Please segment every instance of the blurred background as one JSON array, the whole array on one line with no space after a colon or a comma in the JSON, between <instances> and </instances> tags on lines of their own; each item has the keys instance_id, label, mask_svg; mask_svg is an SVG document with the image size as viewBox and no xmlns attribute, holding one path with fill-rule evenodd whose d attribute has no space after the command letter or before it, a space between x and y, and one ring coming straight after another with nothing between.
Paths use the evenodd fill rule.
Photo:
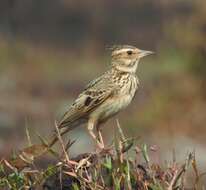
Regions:
<instances>
[{"instance_id":1,"label":"blurred background","mask_svg":"<svg viewBox=\"0 0 206 190\"><path fill-rule=\"evenodd\" d=\"M142 60L137 73L140 79L140 87L132 104L124 111L117 116L122 127L127 136L139 138L139 142L145 142L150 145L156 145L159 151L158 158L163 161L168 158L172 158L172 153L174 149L178 160L183 159L188 151L195 150L198 161L202 166L206 166L206 157L201 155L206 154L206 142L205 138L206 130L206 50L206 0L166 0L122 1L116 0L100 1L92 0L88 1L72 0L9 0L0 2L0 155L5 156L9 155L13 149L21 149L27 145L26 128L30 131L33 143L38 141L37 134L48 137L54 129L54 122L66 109L88 82L101 74L110 66L110 51L105 47L116 44L127 44L136 46L142 49L156 51L155 55ZM72 154L93 150L94 146L84 127L80 127L71 133L67 137L77 141L72 150ZM103 133L108 145L112 141L116 125L115 119L112 119L104 125Z\"/></svg>"}]
</instances>

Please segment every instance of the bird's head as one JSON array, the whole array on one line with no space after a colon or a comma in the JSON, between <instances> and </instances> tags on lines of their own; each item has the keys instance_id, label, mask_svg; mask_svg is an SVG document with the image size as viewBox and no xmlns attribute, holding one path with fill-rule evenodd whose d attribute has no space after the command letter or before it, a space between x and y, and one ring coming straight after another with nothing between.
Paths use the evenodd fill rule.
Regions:
<instances>
[{"instance_id":1,"label":"bird's head","mask_svg":"<svg viewBox=\"0 0 206 190\"><path fill-rule=\"evenodd\" d=\"M116 68L122 71L127 72L132 72L132 73L136 72L136 71L138 64L139 60L144 57L148 55L149 55L154 53L150 51L141 50L133 46L125 45L121 45L123 46L114 46L112 49L112 65Z\"/></svg>"}]
</instances>

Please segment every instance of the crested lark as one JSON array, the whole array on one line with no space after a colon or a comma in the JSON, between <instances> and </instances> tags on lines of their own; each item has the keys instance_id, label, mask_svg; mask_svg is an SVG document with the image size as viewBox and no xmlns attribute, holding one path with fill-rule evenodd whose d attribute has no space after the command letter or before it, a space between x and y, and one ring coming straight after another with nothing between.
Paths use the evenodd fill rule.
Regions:
<instances>
[{"instance_id":1,"label":"crested lark","mask_svg":"<svg viewBox=\"0 0 206 190\"><path fill-rule=\"evenodd\" d=\"M87 123L87 127L90 135L96 142L99 148L104 148L104 145L100 131L99 125L129 105L134 96L139 84L136 72L140 58L151 54L154 52L141 50L133 46L124 45L114 47L112 51L111 68L106 72L102 75L89 83L83 91L77 98L68 110L64 115L62 119L58 124L59 128L68 127L70 130L81 124ZM96 126L98 133L98 139L93 131L93 130Z\"/></svg>"}]
</instances>

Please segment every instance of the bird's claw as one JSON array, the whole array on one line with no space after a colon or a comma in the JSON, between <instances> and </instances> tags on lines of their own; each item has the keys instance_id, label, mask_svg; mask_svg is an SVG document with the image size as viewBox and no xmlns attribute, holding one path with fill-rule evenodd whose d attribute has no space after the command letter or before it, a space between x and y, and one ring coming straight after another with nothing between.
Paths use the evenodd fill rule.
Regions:
<instances>
[{"instance_id":1,"label":"bird's claw","mask_svg":"<svg viewBox=\"0 0 206 190\"><path fill-rule=\"evenodd\" d=\"M112 146L108 147L105 147L104 144L100 144L99 143L98 148L96 152L98 153L109 154L113 155L112 154L113 147ZM100 146L99 147L99 145L100 145Z\"/></svg>"}]
</instances>

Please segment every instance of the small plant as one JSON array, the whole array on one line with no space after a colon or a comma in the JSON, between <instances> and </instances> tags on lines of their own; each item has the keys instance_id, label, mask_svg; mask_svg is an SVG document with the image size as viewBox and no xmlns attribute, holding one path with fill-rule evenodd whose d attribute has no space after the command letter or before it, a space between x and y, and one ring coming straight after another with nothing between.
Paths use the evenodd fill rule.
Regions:
<instances>
[{"instance_id":1,"label":"small plant","mask_svg":"<svg viewBox=\"0 0 206 190\"><path fill-rule=\"evenodd\" d=\"M195 157L193 153L189 153L184 163L180 164L173 162L167 166L162 166L156 163L152 163L150 156L150 151L154 151L153 148L145 144L139 146L135 145L135 140L130 138L126 138L118 123L118 132L115 136L114 142L109 149L96 153L88 153L79 155L75 158L71 159L67 153L69 148L74 142L70 142L65 145L59 132L57 132L58 141L62 147L62 151L56 152L50 147L47 146L47 141L41 138L42 144L36 145L32 145L30 141L30 146L18 153L13 160L8 160L2 159L0 163L0 189L22 190L25 189L46 189L44 190L53 189L78 190L139 190L178 190L185 189L186 184L185 181L187 171L190 166L194 169L196 183L194 185L191 189L198 190L198 182L201 175L199 174L196 163ZM50 164L46 169L37 168L35 165L35 159L46 153L50 153L58 161L53 165ZM138 161L141 157L143 161L141 163ZM135 153L133 156L129 153Z\"/></svg>"}]
</instances>

